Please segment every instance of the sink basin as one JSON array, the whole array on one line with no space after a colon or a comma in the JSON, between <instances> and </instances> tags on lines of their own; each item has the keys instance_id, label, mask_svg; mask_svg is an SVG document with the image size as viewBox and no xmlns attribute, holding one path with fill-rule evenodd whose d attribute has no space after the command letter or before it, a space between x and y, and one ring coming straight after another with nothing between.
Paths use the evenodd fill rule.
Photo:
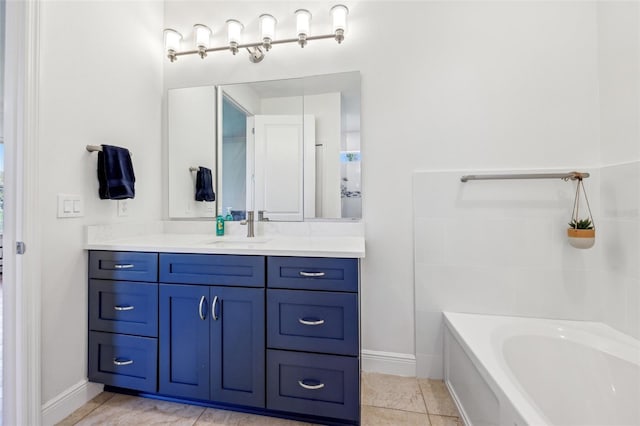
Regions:
<instances>
[{"instance_id":1,"label":"sink basin","mask_svg":"<svg viewBox=\"0 0 640 426\"><path fill-rule=\"evenodd\" d=\"M208 245L239 244L263 244L271 240L267 238L253 237L254 238L241 237L220 237L215 239L205 241L204 244Z\"/></svg>"}]
</instances>

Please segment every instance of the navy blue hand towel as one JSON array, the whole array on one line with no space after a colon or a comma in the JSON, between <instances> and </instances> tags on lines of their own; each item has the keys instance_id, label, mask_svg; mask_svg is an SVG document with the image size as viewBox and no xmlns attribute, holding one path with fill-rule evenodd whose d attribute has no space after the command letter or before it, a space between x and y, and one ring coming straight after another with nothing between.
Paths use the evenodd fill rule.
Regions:
<instances>
[{"instance_id":1,"label":"navy blue hand towel","mask_svg":"<svg viewBox=\"0 0 640 426\"><path fill-rule=\"evenodd\" d=\"M213 190L212 179L212 174L211 170L205 167L199 167L196 178L196 184L195 201L206 201L211 202L215 201L215 194Z\"/></svg>"},{"instance_id":2,"label":"navy blue hand towel","mask_svg":"<svg viewBox=\"0 0 640 426\"><path fill-rule=\"evenodd\" d=\"M127 149L115 146L107 145L102 145L102 151L98 152L98 164L97 171L99 183L99 195L100 199L112 199L117 200L131 198L135 198L135 177L130 154Z\"/></svg>"}]
</instances>

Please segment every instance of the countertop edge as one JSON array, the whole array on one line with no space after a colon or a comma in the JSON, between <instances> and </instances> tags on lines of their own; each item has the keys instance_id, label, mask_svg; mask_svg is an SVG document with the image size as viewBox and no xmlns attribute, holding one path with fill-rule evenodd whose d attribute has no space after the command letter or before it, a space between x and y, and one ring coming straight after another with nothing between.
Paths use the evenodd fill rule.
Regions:
<instances>
[{"instance_id":1,"label":"countertop edge","mask_svg":"<svg viewBox=\"0 0 640 426\"><path fill-rule=\"evenodd\" d=\"M219 254L240 255L267 255L282 256L305 257L324 257L347 258L365 258L364 238L362 242L362 247L358 247L343 249L327 249L320 247L314 247L301 243L295 244L291 247L280 247L266 246L262 244L256 244L253 246L249 243L244 247L224 246L226 247L204 246L200 244L168 244L136 244L135 242L109 241L98 243L88 243L83 246L84 250L127 251L169 253Z\"/></svg>"}]
</instances>

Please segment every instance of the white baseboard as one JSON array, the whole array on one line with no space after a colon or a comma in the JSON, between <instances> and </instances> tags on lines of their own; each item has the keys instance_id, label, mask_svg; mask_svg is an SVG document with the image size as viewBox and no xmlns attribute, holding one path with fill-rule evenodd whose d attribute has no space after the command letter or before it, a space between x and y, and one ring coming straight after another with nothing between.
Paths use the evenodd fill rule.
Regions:
<instances>
[{"instance_id":1,"label":"white baseboard","mask_svg":"<svg viewBox=\"0 0 640 426\"><path fill-rule=\"evenodd\" d=\"M62 420L86 403L102 392L104 385L95 383L90 383L86 379L70 387L45 403L42 407L42 424L45 426L54 425Z\"/></svg>"},{"instance_id":2,"label":"white baseboard","mask_svg":"<svg viewBox=\"0 0 640 426\"><path fill-rule=\"evenodd\" d=\"M402 376L412 377L416 377L416 359L413 354L409 354L388 352L367 350L362 350L361 354L362 362L362 370L366 372L372 372Z\"/></svg>"}]
</instances>

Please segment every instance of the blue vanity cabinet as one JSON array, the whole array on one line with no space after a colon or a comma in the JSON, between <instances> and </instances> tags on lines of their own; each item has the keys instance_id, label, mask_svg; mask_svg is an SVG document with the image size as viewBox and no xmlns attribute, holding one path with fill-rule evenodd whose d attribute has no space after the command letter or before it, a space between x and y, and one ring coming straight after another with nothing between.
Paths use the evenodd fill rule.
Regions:
<instances>
[{"instance_id":1,"label":"blue vanity cabinet","mask_svg":"<svg viewBox=\"0 0 640 426\"><path fill-rule=\"evenodd\" d=\"M211 382L211 400L227 403L255 407L265 407L265 310L264 306L265 292L264 288L210 287L210 296L212 300L210 350Z\"/></svg>"},{"instance_id":2,"label":"blue vanity cabinet","mask_svg":"<svg viewBox=\"0 0 640 426\"><path fill-rule=\"evenodd\" d=\"M170 271L169 263L180 266L183 284L160 283L160 320L159 393L169 396L198 399L261 408L265 407L265 375L264 272L262 280L262 288L257 288L256 280L251 272L251 281L247 282L248 268L253 270L261 264L264 271L264 256L229 256L229 263L235 265L240 264L238 281L252 287L205 285L203 274L214 272L216 276L222 268L227 273L222 281L226 283L234 283L233 268L224 264L224 255L210 255L211 264L207 264L207 255L175 254L167 255L161 254L160 260L161 270ZM188 272L185 265L194 264L199 273ZM215 277L208 283L215 284Z\"/></svg>"},{"instance_id":3,"label":"blue vanity cabinet","mask_svg":"<svg viewBox=\"0 0 640 426\"><path fill-rule=\"evenodd\" d=\"M89 256L89 347L88 374L89 380L113 386L148 392L157 392L158 314L157 253L90 251Z\"/></svg>"},{"instance_id":4,"label":"blue vanity cabinet","mask_svg":"<svg viewBox=\"0 0 640 426\"><path fill-rule=\"evenodd\" d=\"M112 387L141 392L147 396L321 423L359 425L360 416L359 259L240 255L90 251L89 256L89 379Z\"/></svg>"},{"instance_id":5,"label":"blue vanity cabinet","mask_svg":"<svg viewBox=\"0 0 640 426\"><path fill-rule=\"evenodd\" d=\"M359 286L359 266L358 259L269 256L267 262L267 409L311 415L318 415L356 423L360 422L360 379L358 290Z\"/></svg>"},{"instance_id":6,"label":"blue vanity cabinet","mask_svg":"<svg viewBox=\"0 0 640 426\"><path fill-rule=\"evenodd\" d=\"M205 286L166 284L159 284L159 328L160 332L159 369L159 392L166 395L205 400L209 399L210 374L209 359L209 344L210 322L208 317L209 305L209 289Z\"/></svg>"},{"instance_id":7,"label":"blue vanity cabinet","mask_svg":"<svg viewBox=\"0 0 640 426\"><path fill-rule=\"evenodd\" d=\"M158 253L140 252L106 251L91 251L89 254L89 272L91 278L100 279L152 282L157 282L158 272Z\"/></svg>"}]
</instances>

